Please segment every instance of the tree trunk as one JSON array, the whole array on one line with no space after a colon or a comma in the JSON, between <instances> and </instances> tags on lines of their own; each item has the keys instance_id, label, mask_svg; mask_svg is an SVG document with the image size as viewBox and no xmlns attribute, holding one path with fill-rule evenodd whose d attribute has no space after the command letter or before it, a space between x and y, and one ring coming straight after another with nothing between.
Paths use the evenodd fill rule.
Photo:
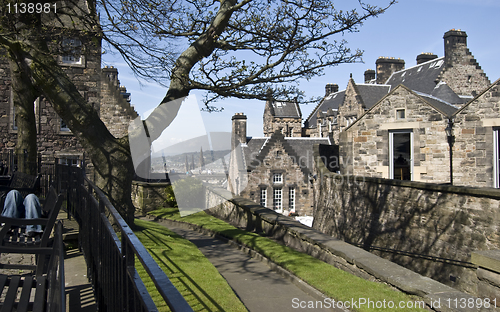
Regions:
<instances>
[{"instance_id":1,"label":"tree trunk","mask_svg":"<svg viewBox=\"0 0 500 312\"><path fill-rule=\"evenodd\" d=\"M87 152L99 177L96 182L128 224L133 226L135 208L131 198L131 186L134 175L134 169L130 152L128 137L117 139L109 131L99 117L94 107L83 98L75 86L50 53L45 43L42 41L38 43L38 49L34 51L33 60L30 66L33 79L44 95L51 103L55 111L63 119Z\"/></svg>"},{"instance_id":2,"label":"tree trunk","mask_svg":"<svg viewBox=\"0 0 500 312\"><path fill-rule=\"evenodd\" d=\"M17 159L18 171L33 175L37 175L37 135L36 122L34 108L34 102L38 96L36 91L31 82L29 71L24 60L24 52L20 50L10 52L9 62L11 77L12 92L15 114L15 118L17 129L17 143L15 148L15 152Z\"/></svg>"}]
</instances>

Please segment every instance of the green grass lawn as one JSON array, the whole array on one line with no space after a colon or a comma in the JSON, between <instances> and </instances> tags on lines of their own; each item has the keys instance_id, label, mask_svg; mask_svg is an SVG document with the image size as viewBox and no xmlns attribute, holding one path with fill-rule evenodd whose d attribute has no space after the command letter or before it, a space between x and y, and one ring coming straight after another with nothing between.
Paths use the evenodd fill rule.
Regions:
<instances>
[{"instance_id":1,"label":"green grass lawn","mask_svg":"<svg viewBox=\"0 0 500 312\"><path fill-rule=\"evenodd\" d=\"M139 220L135 220L136 227L134 232L177 289L195 311L247 311L244 306L224 279L217 270L205 257L194 244L154 222ZM137 260L136 267L160 312L170 310L157 290L139 261Z\"/></svg>"},{"instance_id":2,"label":"green grass lawn","mask_svg":"<svg viewBox=\"0 0 500 312\"><path fill-rule=\"evenodd\" d=\"M394 302L396 307L400 302L417 301L423 300L394 290L384 284L368 281L348 273L313 257L280 244L268 238L236 228L221 220L201 212L181 218L177 208L162 208L149 213L162 218L195 224L219 233L224 236L232 239L255 250L300 278L332 299L350 302L359 298L369 299L374 302L381 301ZM358 307L357 311L371 311L375 309L365 307ZM423 309L405 309L413 311L426 311ZM385 311L392 311L388 307ZM402 310L395 308L392 310Z\"/></svg>"}]
</instances>

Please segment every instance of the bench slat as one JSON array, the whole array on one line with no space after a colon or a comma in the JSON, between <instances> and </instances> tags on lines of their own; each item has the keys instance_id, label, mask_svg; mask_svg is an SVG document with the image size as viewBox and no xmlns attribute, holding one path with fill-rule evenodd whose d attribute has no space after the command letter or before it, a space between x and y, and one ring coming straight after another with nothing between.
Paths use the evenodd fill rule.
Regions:
<instances>
[{"instance_id":1,"label":"bench slat","mask_svg":"<svg viewBox=\"0 0 500 312\"><path fill-rule=\"evenodd\" d=\"M17 275L10 277L9 286L5 299L4 304L1 311L12 311L15 301L17 297L17 291L20 283L20 279L21 277Z\"/></svg>"},{"instance_id":2,"label":"bench slat","mask_svg":"<svg viewBox=\"0 0 500 312\"><path fill-rule=\"evenodd\" d=\"M23 312L28 311L28 309L30 301L31 291L33 287L33 276L26 276L24 279L23 283L21 296L19 300L18 309L17 307L17 312Z\"/></svg>"},{"instance_id":3,"label":"bench slat","mask_svg":"<svg viewBox=\"0 0 500 312\"><path fill-rule=\"evenodd\" d=\"M33 307L33 312L41 312L45 309L46 291L46 276L39 276L36 281L37 283L36 288L36 292Z\"/></svg>"}]
</instances>

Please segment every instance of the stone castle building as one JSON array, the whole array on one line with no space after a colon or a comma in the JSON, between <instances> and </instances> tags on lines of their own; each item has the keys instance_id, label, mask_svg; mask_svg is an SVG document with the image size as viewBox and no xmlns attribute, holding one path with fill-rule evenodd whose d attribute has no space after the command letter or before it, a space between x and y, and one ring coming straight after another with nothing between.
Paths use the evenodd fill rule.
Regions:
<instances>
[{"instance_id":1,"label":"stone castle building","mask_svg":"<svg viewBox=\"0 0 500 312\"><path fill-rule=\"evenodd\" d=\"M339 146L340 173L384 178L464 185L498 187L497 154L495 149L498 144L494 139L499 114L493 109L487 114L471 113L471 107L483 103L495 104L496 83L491 83L467 47L467 36L464 31L452 29L444 34L444 56L440 57L430 53L423 53L417 56L416 65L406 69L404 60L393 58L379 58L376 63L376 70L366 70L364 83L358 84L351 77L345 90L327 87L327 95L306 120L304 134L312 136L332 136L334 144ZM472 115L475 119L483 121L470 128ZM453 136L447 137L446 128L453 129ZM454 142L452 149L450 166L450 142ZM483 142L477 146L473 141ZM464 129L464 123L470 127Z\"/></svg>"},{"instance_id":2,"label":"stone castle building","mask_svg":"<svg viewBox=\"0 0 500 312\"><path fill-rule=\"evenodd\" d=\"M234 193L259 203L263 206L287 215L291 214L312 216L314 204L313 184L316 177L313 158L313 146L317 144L331 145L330 138L310 138L301 136L301 111L297 103L274 101L270 100L266 102L264 113L264 124L263 128L265 137L246 137L246 122L247 118L242 112L232 116L232 151L229 172L229 189Z\"/></svg>"},{"instance_id":3,"label":"stone castle building","mask_svg":"<svg viewBox=\"0 0 500 312\"><path fill-rule=\"evenodd\" d=\"M130 103L130 95L119 83L117 69L112 67L101 68L101 41L99 36L75 30L61 32L61 35L53 36L60 41L57 45L68 48L68 53L62 52L66 49L57 50L57 59L59 64L70 78L83 96L97 111L112 134L119 137L126 134L129 120L138 116ZM42 162L52 162L57 158L60 162L74 164L84 159L84 150L61 118L56 113L49 102L44 97L39 97L34 104L37 132L38 151ZM14 161L12 155L17 139L17 130L15 108L13 102L9 64L6 57L0 57L0 155L3 162L12 166ZM79 4L82 8L87 8L85 1L81 0Z\"/></svg>"},{"instance_id":4,"label":"stone castle building","mask_svg":"<svg viewBox=\"0 0 500 312\"><path fill-rule=\"evenodd\" d=\"M494 187L500 187L500 143L499 139L500 119L499 82L491 83L467 47L467 36L464 31L452 29L444 34L444 56L440 57L431 53L422 53L416 57L416 65L405 69L405 60L389 57L381 57L376 62L376 70L366 70L364 83L356 83L351 75L345 90L339 90L338 84L326 84L324 98L306 119L303 127L299 127L302 115L298 104L270 100L266 102L263 120L264 138L246 138L246 116L242 114L233 115L233 136L241 159L239 167L231 165L233 177L236 172L247 173L248 179L239 181L236 193L277 211L286 213L295 212L301 215L308 215L314 206L311 187L316 173L311 161L314 144L330 145L329 156L339 166L333 170L345 174L437 183ZM448 139L445 128L453 128L453 136ZM450 167L450 142L454 142L452 149L452 166Z\"/></svg>"}]
</instances>

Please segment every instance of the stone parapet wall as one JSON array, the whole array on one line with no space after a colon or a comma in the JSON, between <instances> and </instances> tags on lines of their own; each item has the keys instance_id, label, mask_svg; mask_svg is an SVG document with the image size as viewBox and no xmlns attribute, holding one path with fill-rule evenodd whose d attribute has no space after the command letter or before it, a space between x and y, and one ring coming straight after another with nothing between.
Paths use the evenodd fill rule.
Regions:
<instances>
[{"instance_id":1,"label":"stone parapet wall","mask_svg":"<svg viewBox=\"0 0 500 312\"><path fill-rule=\"evenodd\" d=\"M314 228L333 237L356 244L368 250L376 249L375 253L414 271L474 295L482 295L478 289L478 281L475 265L470 262L470 252L478 250L500 249L499 222L500 190L488 188L458 187L454 186L366 177L345 176L329 172L323 164L316 149L315 153L319 173L316 188L316 201L317 205L314 215Z\"/></svg>"},{"instance_id":2,"label":"stone parapet wall","mask_svg":"<svg viewBox=\"0 0 500 312\"><path fill-rule=\"evenodd\" d=\"M132 200L137 212L145 214L160 207L164 207L166 204L166 195L165 191L166 187L170 186L172 184L170 182L158 183L152 183L136 181L133 181L132 186L132 195L131 193Z\"/></svg>"},{"instance_id":3,"label":"stone parapet wall","mask_svg":"<svg viewBox=\"0 0 500 312\"><path fill-rule=\"evenodd\" d=\"M206 212L246 230L265 234L284 243L285 245L320 259L336 267L367 280L382 282L407 293L419 296L429 305L439 299L442 303L452 300L463 298L467 300L477 300L472 296L411 271L378 256L301 224L290 217L284 216L241 197L235 197L228 191L207 186L208 207L212 207ZM440 311L459 311L451 306L451 309L436 309ZM445 308L443 303L441 308Z\"/></svg>"},{"instance_id":4,"label":"stone parapet wall","mask_svg":"<svg viewBox=\"0 0 500 312\"><path fill-rule=\"evenodd\" d=\"M474 264L478 266L477 270L478 284L478 292L486 296L492 300L496 300L495 302L500 302L500 250L489 250L487 251L477 251L471 253L471 260Z\"/></svg>"},{"instance_id":5,"label":"stone parapet wall","mask_svg":"<svg viewBox=\"0 0 500 312\"><path fill-rule=\"evenodd\" d=\"M100 107L100 116L108 129L114 137L125 137L128 133L128 127L131 121L139 116L129 101L125 98L128 94L124 88L120 87L120 83L118 79L118 72L116 68L110 67L102 68L101 81L101 93L102 99Z\"/></svg>"}]
</instances>

